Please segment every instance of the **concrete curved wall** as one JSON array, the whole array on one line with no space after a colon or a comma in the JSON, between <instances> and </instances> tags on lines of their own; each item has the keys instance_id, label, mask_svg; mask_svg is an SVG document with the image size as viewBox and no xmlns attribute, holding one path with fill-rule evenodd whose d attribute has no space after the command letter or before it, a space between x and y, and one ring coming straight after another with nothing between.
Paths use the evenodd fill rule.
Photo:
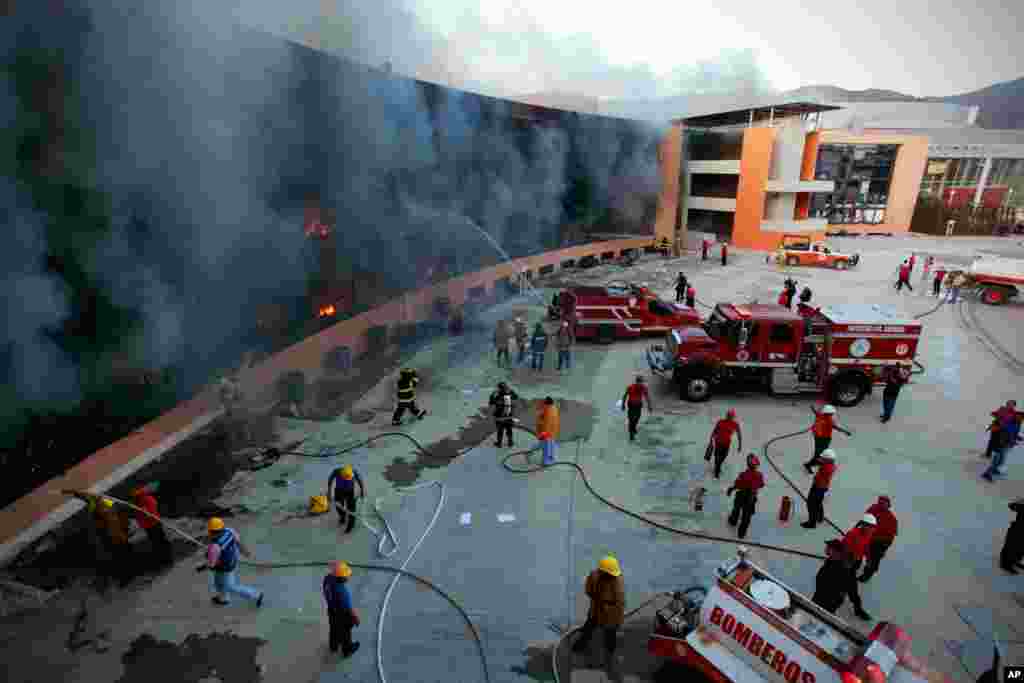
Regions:
<instances>
[{"instance_id":1,"label":"concrete curved wall","mask_svg":"<svg viewBox=\"0 0 1024 683\"><path fill-rule=\"evenodd\" d=\"M472 300L491 301L496 283L528 271L536 277L540 269L550 266L557 270L563 262L589 255L601 257L651 245L655 237L641 237L582 245L521 258L421 289L337 324L273 355L260 364L242 371L240 380L246 399L258 405L272 402L275 381L286 372L302 371L311 383L323 373L324 356L338 346L349 346L355 357L367 350L367 330L374 326L418 322L428 318L437 299L445 296L456 306ZM53 479L0 511L0 564L6 564L34 542L82 509L84 504L61 494L62 488L105 492L216 419L222 413L212 385L193 398L180 404L130 435L98 451L59 477Z\"/></svg>"}]
</instances>

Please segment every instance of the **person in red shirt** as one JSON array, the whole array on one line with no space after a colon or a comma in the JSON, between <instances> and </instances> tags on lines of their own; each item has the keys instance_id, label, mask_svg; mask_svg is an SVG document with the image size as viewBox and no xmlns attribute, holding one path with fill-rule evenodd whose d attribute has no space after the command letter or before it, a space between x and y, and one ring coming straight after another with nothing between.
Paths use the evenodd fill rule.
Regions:
<instances>
[{"instance_id":1,"label":"person in red shirt","mask_svg":"<svg viewBox=\"0 0 1024 683\"><path fill-rule=\"evenodd\" d=\"M709 252L711 244L706 238L702 240L702 260L707 261L709 257Z\"/></svg>"},{"instance_id":2,"label":"person in red shirt","mask_svg":"<svg viewBox=\"0 0 1024 683\"><path fill-rule=\"evenodd\" d=\"M809 520L800 525L804 528L812 529L825 519L823 503L824 497L830 488L832 479L837 467L835 463L835 452L829 447L823 451L819 457L820 463L807 497Z\"/></svg>"},{"instance_id":3,"label":"person in red shirt","mask_svg":"<svg viewBox=\"0 0 1024 683\"><path fill-rule=\"evenodd\" d=\"M137 487L132 491L133 503L146 513L136 510L136 522L145 532L151 544L157 563L161 565L170 564L173 559L172 546L161 523L156 498L144 487Z\"/></svg>"},{"instance_id":4,"label":"person in red shirt","mask_svg":"<svg viewBox=\"0 0 1024 683\"><path fill-rule=\"evenodd\" d=\"M880 562L893 542L898 532L898 522L891 510L891 499L884 495L878 497L877 502L870 506L866 512L877 520L876 526L867 551L867 558L863 572L858 580L865 583L877 572Z\"/></svg>"},{"instance_id":5,"label":"person in red shirt","mask_svg":"<svg viewBox=\"0 0 1024 683\"><path fill-rule=\"evenodd\" d=\"M708 448L705 455L705 460L710 460L713 454L714 460L714 475L716 479L720 478L721 467L728 454L731 444L731 440L734 433L738 436L738 448L742 451L742 433L739 424L736 420L736 411L729 408L724 418L717 422L711 434Z\"/></svg>"},{"instance_id":6,"label":"person in red shirt","mask_svg":"<svg viewBox=\"0 0 1024 683\"><path fill-rule=\"evenodd\" d=\"M728 242L724 240L721 243L721 266L727 266L728 246Z\"/></svg>"},{"instance_id":7,"label":"person in red shirt","mask_svg":"<svg viewBox=\"0 0 1024 683\"><path fill-rule=\"evenodd\" d=\"M834 429L849 435L848 431L836 425L836 409L831 405L825 405L820 413L811 408L815 415L815 422L811 429L814 445L813 457L803 465L808 474L812 474L812 468L820 463L819 458L821 453L830 446Z\"/></svg>"},{"instance_id":8,"label":"person in red shirt","mask_svg":"<svg viewBox=\"0 0 1024 683\"><path fill-rule=\"evenodd\" d=\"M759 460L755 454L749 454L747 458L747 469L738 476L735 482L726 492L727 496L731 495L735 491L736 495L732 512L727 521L732 526L736 526L739 522L738 535L741 539L745 537L752 517L755 511L756 503L759 490L765 486L763 475L759 470Z\"/></svg>"},{"instance_id":9,"label":"person in red shirt","mask_svg":"<svg viewBox=\"0 0 1024 683\"><path fill-rule=\"evenodd\" d=\"M905 285L912 293L913 290L910 282L911 266L909 260L902 263L899 269L898 281L894 287L900 292Z\"/></svg>"},{"instance_id":10,"label":"person in red shirt","mask_svg":"<svg viewBox=\"0 0 1024 683\"><path fill-rule=\"evenodd\" d=\"M947 272L945 267L941 266L935 269L933 284L933 295L937 297L941 295L941 286Z\"/></svg>"},{"instance_id":11,"label":"person in red shirt","mask_svg":"<svg viewBox=\"0 0 1024 683\"><path fill-rule=\"evenodd\" d=\"M687 307L695 308L695 288L691 285L687 287L685 301Z\"/></svg>"},{"instance_id":12,"label":"person in red shirt","mask_svg":"<svg viewBox=\"0 0 1024 683\"><path fill-rule=\"evenodd\" d=\"M908 260L909 270L912 275L912 273L916 263L916 254L911 254Z\"/></svg>"},{"instance_id":13,"label":"person in red shirt","mask_svg":"<svg viewBox=\"0 0 1024 683\"><path fill-rule=\"evenodd\" d=\"M850 574L847 584L847 596L854 607L854 612L857 617L867 621L871 621L871 616L864 610L859 594L856 575L868 551L877 527L877 519L871 514L865 514L861 519L844 537L842 543L844 551L847 557Z\"/></svg>"},{"instance_id":14,"label":"person in red shirt","mask_svg":"<svg viewBox=\"0 0 1024 683\"><path fill-rule=\"evenodd\" d=\"M629 440L634 442L637 432L637 426L641 416L644 401L646 400L649 413L653 411L653 407L648 389L645 384L642 376L637 376L635 382L627 387L622 400L623 409L627 411L628 423Z\"/></svg>"}]
</instances>

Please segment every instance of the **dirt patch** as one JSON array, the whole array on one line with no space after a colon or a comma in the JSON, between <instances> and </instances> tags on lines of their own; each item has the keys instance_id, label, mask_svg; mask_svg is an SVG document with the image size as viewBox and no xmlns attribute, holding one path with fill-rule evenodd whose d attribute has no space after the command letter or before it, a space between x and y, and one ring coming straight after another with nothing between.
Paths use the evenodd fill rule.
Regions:
<instances>
[{"instance_id":1,"label":"dirt patch","mask_svg":"<svg viewBox=\"0 0 1024 683\"><path fill-rule=\"evenodd\" d=\"M424 447L427 453L417 453L414 460L399 457L386 467L383 476L396 486L406 486L416 481L423 469L432 469L447 466L454 459L466 451L479 445L496 432L490 406L480 407L455 437L447 437ZM597 418L597 412L592 404L565 399L556 399L556 404L559 408L561 431L559 441L566 442L578 439L589 439ZM543 398L521 399L516 403L515 414L520 420L520 426L535 432L537 427L537 412ZM531 444L534 438L517 429L514 433L516 439L527 438Z\"/></svg>"},{"instance_id":2,"label":"dirt patch","mask_svg":"<svg viewBox=\"0 0 1024 683\"><path fill-rule=\"evenodd\" d=\"M396 348L392 347L370 356L365 356L357 361L350 372L328 373L314 381L301 408L303 418L318 421L331 421L343 414L384 377L394 372L401 363L401 357ZM425 379L421 374L421 386Z\"/></svg>"},{"instance_id":3,"label":"dirt patch","mask_svg":"<svg viewBox=\"0 0 1024 683\"><path fill-rule=\"evenodd\" d=\"M205 636L191 634L180 645L167 641L158 641L152 635L144 634L132 642L130 649L122 657L124 672L116 683L201 683L205 681L215 680L221 683L256 683L263 680L261 668L256 662L257 651L268 641L256 638L246 638L227 633L215 633Z\"/></svg>"}]
</instances>

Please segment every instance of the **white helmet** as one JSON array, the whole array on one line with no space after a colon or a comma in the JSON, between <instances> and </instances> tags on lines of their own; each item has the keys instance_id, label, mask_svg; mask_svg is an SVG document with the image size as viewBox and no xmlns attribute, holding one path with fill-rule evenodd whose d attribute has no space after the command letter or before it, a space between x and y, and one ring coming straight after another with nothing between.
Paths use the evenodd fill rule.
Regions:
<instances>
[{"instance_id":1,"label":"white helmet","mask_svg":"<svg viewBox=\"0 0 1024 683\"><path fill-rule=\"evenodd\" d=\"M877 526L877 520L875 516L871 514L865 514L860 521L873 526Z\"/></svg>"},{"instance_id":2,"label":"white helmet","mask_svg":"<svg viewBox=\"0 0 1024 683\"><path fill-rule=\"evenodd\" d=\"M818 456L822 459L833 461L836 459L836 454L834 450L830 448L827 448Z\"/></svg>"},{"instance_id":3,"label":"white helmet","mask_svg":"<svg viewBox=\"0 0 1024 683\"><path fill-rule=\"evenodd\" d=\"M830 405L825 405L822 410L822 413L828 415L832 415L836 414L836 410L834 406Z\"/></svg>"}]
</instances>

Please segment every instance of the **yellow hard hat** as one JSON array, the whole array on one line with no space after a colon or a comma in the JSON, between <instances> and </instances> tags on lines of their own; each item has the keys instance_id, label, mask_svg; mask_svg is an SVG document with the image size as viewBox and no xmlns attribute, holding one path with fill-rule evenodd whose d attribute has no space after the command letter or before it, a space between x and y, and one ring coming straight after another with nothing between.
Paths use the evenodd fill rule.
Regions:
<instances>
[{"instance_id":1,"label":"yellow hard hat","mask_svg":"<svg viewBox=\"0 0 1024 683\"><path fill-rule=\"evenodd\" d=\"M598 569L615 577L619 577L622 573L617 559L613 556L609 555L599 561L598 565Z\"/></svg>"},{"instance_id":2,"label":"yellow hard hat","mask_svg":"<svg viewBox=\"0 0 1024 683\"><path fill-rule=\"evenodd\" d=\"M222 519L218 517L212 517L208 522L208 532L214 532L219 531L224 529L225 527L224 523Z\"/></svg>"},{"instance_id":3,"label":"yellow hard hat","mask_svg":"<svg viewBox=\"0 0 1024 683\"><path fill-rule=\"evenodd\" d=\"M344 561L337 561L334 570L334 576L341 578L347 578L352 576L352 570L348 563Z\"/></svg>"},{"instance_id":4,"label":"yellow hard hat","mask_svg":"<svg viewBox=\"0 0 1024 683\"><path fill-rule=\"evenodd\" d=\"M354 474L353 469L351 465L347 465L342 468L341 473L342 478L349 480L353 479Z\"/></svg>"},{"instance_id":5,"label":"yellow hard hat","mask_svg":"<svg viewBox=\"0 0 1024 683\"><path fill-rule=\"evenodd\" d=\"M114 506L114 502L110 498L104 497L100 499L102 504L105 508L112 509Z\"/></svg>"}]
</instances>

